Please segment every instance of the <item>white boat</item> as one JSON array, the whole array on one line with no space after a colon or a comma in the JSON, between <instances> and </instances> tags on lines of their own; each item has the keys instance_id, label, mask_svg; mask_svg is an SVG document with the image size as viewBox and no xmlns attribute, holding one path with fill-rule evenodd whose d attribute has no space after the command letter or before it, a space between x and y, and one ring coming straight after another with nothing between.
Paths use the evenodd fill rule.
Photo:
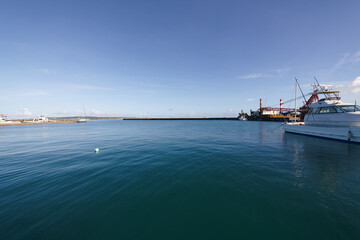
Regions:
<instances>
[{"instance_id":1,"label":"white boat","mask_svg":"<svg viewBox=\"0 0 360 240\"><path fill-rule=\"evenodd\" d=\"M31 122L34 123L39 123L50 122L50 121L47 117L43 115L39 115L38 117L33 119Z\"/></svg>"},{"instance_id":2,"label":"white boat","mask_svg":"<svg viewBox=\"0 0 360 240\"><path fill-rule=\"evenodd\" d=\"M86 115L85 107L83 103L83 108L84 116L85 118L80 118L82 119L77 120L77 123L87 123L88 121L88 119L86 119Z\"/></svg>"},{"instance_id":3,"label":"white boat","mask_svg":"<svg viewBox=\"0 0 360 240\"><path fill-rule=\"evenodd\" d=\"M358 105L349 103L344 103L340 101L339 92L341 91L329 89L327 85L317 85L310 98L303 108L306 110L304 122L289 122L284 125L284 131L288 133L300 134L304 135L350 142L360 143L360 108ZM325 96L321 100L320 96Z\"/></svg>"},{"instance_id":4,"label":"white boat","mask_svg":"<svg viewBox=\"0 0 360 240\"><path fill-rule=\"evenodd\" d=\"M0 124L13 124L15 123L7 119L7 116L3 114L0 114Z\"/></svg>"},{"instance_id":5,"label":"white boat","mask_svg":"<svg viewBox=\"0 0 360 240\"><path fill-rule=\"evenodd\" d=\"M0 117L0 123L6 122L7 120L7 119L6 115L1 114Z\"/></svg>"},{"instance_id":6,"label":"white boat","mask_svg":"<svg viewBox=\"0 0 360 240\"><path fill-rule=\"evenodd\" d=\"M77 123L86 123L87 121L87 119L81 119L77 120Z\"/></svg>"},{"instance_id":7,"label":"white boat","mask_svg":"<svg viewBox=\"0 0 360 240\"><path fill-rule=\"evenodd\" d=\"M243 121L247 121L247 118L244 116L242 116L238 118L240 119L238 120Z\"/></svg>"}]
</instances>

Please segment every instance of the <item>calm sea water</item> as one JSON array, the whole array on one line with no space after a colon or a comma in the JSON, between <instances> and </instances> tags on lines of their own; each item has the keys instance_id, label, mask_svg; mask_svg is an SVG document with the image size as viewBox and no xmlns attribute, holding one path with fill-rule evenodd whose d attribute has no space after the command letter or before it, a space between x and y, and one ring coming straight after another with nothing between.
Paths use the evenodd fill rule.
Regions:
<instances>
[{"instance_id":1,"label":"calm sea water","mask_svg":"<svg viewBox=\"0 0 360 240\"><path fill-rule=\"evenodd\" d=\"M85 124L62 124L0 127L0 239L241 239L358 239L360 235L360 146L333 141L294 135L283 134L279 123L229 121L98 121ZM100 153L93 153L96 147L100 148Z\"/></svg>"}]
</instances>

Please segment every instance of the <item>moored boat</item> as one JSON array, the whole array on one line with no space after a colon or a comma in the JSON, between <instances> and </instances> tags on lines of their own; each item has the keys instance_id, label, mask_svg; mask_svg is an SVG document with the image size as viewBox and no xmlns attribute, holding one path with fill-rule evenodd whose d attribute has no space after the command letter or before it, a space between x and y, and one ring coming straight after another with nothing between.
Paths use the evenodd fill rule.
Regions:
<instances>
[{"instance_id":1,"label":"moored boat","mask_svg":"<svg viewBox=\"0 0 360 240\"><path fill-rule=\"evenodd\" d=\"M247 121L248 119L244 116L242 116L238 118L240 121Z\"/></svg>"},{"instance_id":2,"label":"moored boat","mask_svg":"<svg viewBox=\"0 0 360 240\"><path fill-rule=\"evenodd\" d=\"M77 120L77 123L87 123L88 121L88 119L86 119L86 113L84 104L83 103L83 108L84 118L79 118L81 119Z\"/></svg>"},{"instance_id":3,"label":"moored boat","mask_svg":"<svg viewBox=\"0 0 360 240\"><path fill-rule=\"evenodd\" d=\"M350 142L360 143L360 108L358 105L349 103L344 103L340 101L339 91L330 89L325 85L316 85L312 95L306 103L301 109L299 110L305 114L304 118L304 122L290 122L285 124L284 127L285 132L304 135ZM325 96L322 98L319 96Z\"/></svg>"},{"instance_id":4,"label":"moored boat","mask_svg":"<svg viewBox=\"0 0 360 240\"><path fill-rule=\"evenodd\" d=\"M33 119L31 122L34 123L41 123L50 122L50 120L44 115L39 115L38 117Z\"/></svg>"},{"instance_id":5,"label":"moored boat","mask_svg":"<svg viewBox=\"0 0 360 240\"><path fill-rule=\"evenodd\" d=\"M9 124L14 124L14 122L7 119L7 116L3 114L0 114L0 124L6 125Z\"/></svg>"},{"instance_id":6,"label":"moored boat","mask_svg":"<svg viewBox=\"0 0 360 240\"><path fill-rule=\"evenodd\" d=\"M77 120L77 123L86 123L87 121L87 119L81 119Z\"/></svg>"}]
</instances>

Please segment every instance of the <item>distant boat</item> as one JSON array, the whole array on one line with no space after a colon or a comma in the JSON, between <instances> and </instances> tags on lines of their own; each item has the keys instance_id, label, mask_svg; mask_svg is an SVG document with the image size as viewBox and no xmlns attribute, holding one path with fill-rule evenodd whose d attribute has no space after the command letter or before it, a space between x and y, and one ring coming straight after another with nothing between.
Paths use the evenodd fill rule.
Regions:
<instances>
[{"instance_id":1,"label":"distant boat","mask_svg":"<svg viewBox=\"0 0 360 240\"><path fill-rule=\"evenodd\" d=\"M86 123L87 121L87 119L81 119L77 120L77 123Z\"/></svg>"},{"instance_id":2,"label":"distant boat","mask_svg":"<svg viewBox=\"0 0 360 240\"><path fill-rule=\"evenodd\" d=\"M14 122L8 120L6 115L2 114L0 114L0 124L13 124Z\"/></svg>"},{"instance_id":3,"label":"distant boat","mask_svg":"<svg viewBox=\"0 0 360 240\"><path fill-rule=\"evenodd\" d=\"M84 116L85 118L80 118L82 119L77 120L77 123L86 123L89 121L86 119L86 113L84 104L83 103L83 108Z\"/></svg>"},{"instance_id":4,"label":"distant boat","mask_svg":"<svg viewBox=\"0 0 360 240\"><path fill-rule=\"evenodd\" d=\"M50 122L50 121L47 117L43 115L39 115L38 117L33 119L31 122L37 123Z\"/></svg>"},{"instance_id":5,"label":"distant boat","mask_svg":"<svg viewBox=\"0 0 360 240\"><path fill-rule=\"evenodd\" d=\"M0 114L0 122L3 123L8 122L6 115Z\"/></svg>"},{"instance_id":6,"label":"distant boat","mask_svg":"<svg viewBox=\"0 0 360 240\"><path fill-rule=\"evenodd\" d=\"M248 119L244 116L242 116L238 118L240 119L238 120L243 121L247 121Z\"/></svg>"}]
</instances>

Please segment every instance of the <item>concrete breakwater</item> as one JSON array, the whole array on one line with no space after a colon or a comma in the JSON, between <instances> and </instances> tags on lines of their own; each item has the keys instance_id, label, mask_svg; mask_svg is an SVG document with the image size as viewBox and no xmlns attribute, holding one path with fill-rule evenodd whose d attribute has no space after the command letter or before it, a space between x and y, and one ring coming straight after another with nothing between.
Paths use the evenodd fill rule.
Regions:
<instances>
[{"instance_id":1,"label":"concrete breakwater","mask_svg":"<svg viewBox=\"0 0 360 240\"><path fill-rule=\"evenodd\" d=\"M75 123L78 119L79 118L74 118L72 119L55 119L57 120L50 119L50 121L46 122L33 122L29 120L23 119L19 119L13 120L6 122L2 122L1 121L0 126L10 126L27 125L32 125L49 124L67 123Z\"/></svg>"}]
</instances>

